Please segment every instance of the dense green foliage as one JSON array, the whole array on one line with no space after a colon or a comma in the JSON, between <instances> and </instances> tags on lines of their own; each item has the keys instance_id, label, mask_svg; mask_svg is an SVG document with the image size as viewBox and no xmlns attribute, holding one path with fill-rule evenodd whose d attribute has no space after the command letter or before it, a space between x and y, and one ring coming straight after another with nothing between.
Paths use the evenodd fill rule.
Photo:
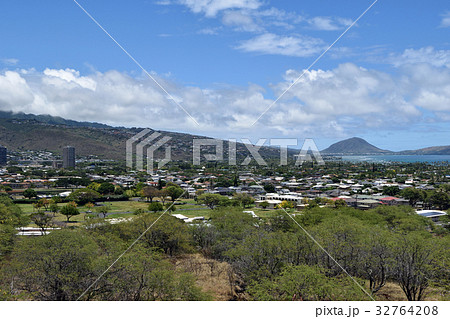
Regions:
<instances>
[{"instance_id":1,"label":"dense green foliage","mask_svg":"<svg viewBox=\"0 0 450 319\"><path fill-rule=\"evenodd\" d=\"M20 238L14 248L8 250L9 258L0 266L0 288L3 292L2 298L10 300L19 299L52 300L75 300L82 296L81 300L206 300L211 298L195 285L195 279L192 275L176 269L166 256L174 256L192 251L190 236L186 225L173 217L165 216L156 222L156 218L148 214L142 214L132 222L112 225L94 219L87 223L88 229L54 231L46 236ZM141 240L132 247L121 259L116 259L143 233ZM103 276L99 276L116 260L114 266ZM95 284L87 292L83 294L91 284ZM144 231L153 225L149 230Z\"/></svg>"},{"instance_id":2,"label":"dense green foliage","mask_svg":"<svg viewBox=\"0 0 450 319\"><path fill-rule=\"evenodd\" d=\"M28 224L29 219L21 213L20 208L13 204L12 200L7 196L2 194L0 197L0 262L4 255L9 253L12 249L14 245L15 240L16 228L19 227L24 226Z\"/></svg>"},{"instance_id":3,"label":"dense green foliage","mask_svg":"<svg viewBox=\"0 0 450 319\"><path fill-rule=\"evenodd\" d=\"M75 202L70 202L62 207L60 211L61 213L62 214L66 216L67 220L68 223L70 219L70 218L74 216L79 215L80 213Z\"/></svg>"},{"instance_id":4,"label":"dense green foliage","mask_svg":"<svg viewBox=\"0 0 450 319\"><path fill-rule=\"evenodd\" d=\"M38 237L16 236L14 229L29 222L7 196L0 196L0 287L3 299L64 300L95 300L200 300L211 299L196 284L196 277L175 267L174 259L198 252L209 258L229 263L232 268L232 279L249 300L365 300L376 299L387 282L397 283L408 300L423 300L432 287L448 291L450 284L450 238L447 230L414 213L411 208L383 206L372 210L362 211L346 207L312 208L300 214L290 215L282 211L267 218L260 219L241 212L243 207L222 205L224 196L214 195L212 199L218 199L208 222L189 225L167 214L162 215L142 212L131 219L114 225L97 218L91 218L79 229L53 231L48 235ZM35 222L45 224L45 214L33 215ZM111 264L112 266L104 275L100 276ZM150 207L162 204L154 201ZM75 205L69 204L62 207L72 207L76 209ZM240 202L237 197L231 202Z\"/></svg>"},{"instance_id":5,"label":"dense green foliage","mask_svg":"<svg viewBox=\"0 0 450 319\"><path fill-rule=\"evenodd\" d=\"M78 189L73 192L68 196L68 200L73 201L74 201L78 204L82 205L87 203L89 202L93 202L100 197L100 193L96 191L89 188L81 188L83 189Z\"/></svg>"},{"instance_id":6,"label":"dense green foliage","mask_svg":"<svg viewBox=\"0 0 450 319\"><path fill-rule=\"evenodd\" d=\"M348 278L342 269L362 283L368 293L376 297L377 292L389 281L397 282L409 300L423 300L427 288L431 285L442 284L447 285L450 277L449 266L449 236L432 236L428 230L436 227L423 217L417 216L410 207L380 207L374 210L362 211L349 208L314 208L292 218L282 212L266 221L259 221L249 216L230 209L218 211L211 217L211 227L200 226L193 229L194 239L203 252L211 257L231 263L236 273L242 280L251 297L257 300L289 300L293 299L314 300L367 300L369 296L351 282L344 283ZM289 274L296 271L304 272L304 283L295 281ZM328 287L326 293L313 285L309 286L309 281L323 283L324 287Z\"/></svg>"}]
</instances>

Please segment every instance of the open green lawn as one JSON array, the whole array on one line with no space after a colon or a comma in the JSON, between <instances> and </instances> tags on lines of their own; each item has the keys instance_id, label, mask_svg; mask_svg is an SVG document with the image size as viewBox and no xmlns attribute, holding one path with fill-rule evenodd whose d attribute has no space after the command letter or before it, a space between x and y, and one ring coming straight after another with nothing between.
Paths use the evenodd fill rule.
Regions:
<instances>
[{"instance_id":1,"label":"open green lawn","mask_svg":"<svg viewBox=\"0 0 450 319\"><path fill-rule=\"evenodd\" d=\"M135 215L132 214L124 214L124 212L134 212L139 208L147 210L149 203L145 202L131 200L129 201L122 201L102 202L99 204L104 204L109 207L109 213L113 213L106 218L130 217ZM206 218L210 217L213 211L209 209L205 209L205 206L197 205L193 199L182 199L180 204L175 205L176 209L172 214L181 214L190 218L202 216ZM264 209L253 207L242 209L254 211L256 215L262 218L274 217L277 213L282 212L282 210L276 210ZM80 213L81 214L71 217L69 225L73 226L77 226L85 221L85 212L89 209L84 206L78 206ZM25 214L30 214L36 211L31 204L17 204ZM66 216L58 213L55 217L55 221L67 221ZM65 203L59 203L58 206L62 207ZM33 222L28 226L35 226ZM95 212L95 206L92 210ZM188 210L182 210L184 209L190 209Z\"/></svg>"},{"instance_id":2,"label":"open green lawn","mask_svg":"<svg viewBox=\"0 0 450 319\"><path fill-rule=\"evenodd\" d=\"M254 211L257 216L263 218L273 217L280 213L286 214L285 213L282 209L266 209L258 208L252 207L254 208L244 209ZM298 214L301 212L290 209L292 210L288 210L286 211L290 214L295 213L293 214Z\"/></svg>"},{"instance_id":3,"label":"open green lawn","mask_svg":"<svg viewBox=\"0 0 450 319\"><path fill-rule=\"evenodd\" d=\"M36 209L34 209L32 204L17 204L17 206L19 206L22 212L28 214L36 211L34 210Z\"/></svg>"},{"instance_id":4,"label":"open green lawn","mask_svg":"<svg viewBox=\"0 0 450 319\"><path fill-rule=\"evenodd\" d=\"M281 210L265 209L255 208L252 208L248 209L244 209L247 210L254 211L257 216L261 218L265 218L272 217L276 216L279 212L284 212Z\"/></svg>"},{"instance_id":5,"label":"open green lawn","mask_svg":"<svg viewBox=\"0 0 450 319\"><path fill-rule=\"evenodd\" d=\"M101 202L101 204L104 204L110 208L110 212L125 212L129 211L134 212L137 208L147 209L149 203L144 202L130 201L114 201L110 202ZM29 214L35 212L36 212L32 204L16 204L21 208L22 212ZM89 209L85 206L78 206L79 212L84 212ZM58 206L61 207L65 205L65 203L59 203ZM95 207L91 209L95 212Z\"/></svg>"},{"instance_id":6,"label":"open green lawn","mask_svg":"<svg viewBox=\"0 0 450 319\"><path fill-rule=\"evenodd\" d=\"M144 202L140 202L131 200L129 201L119 201L105 202L101 202L101 204L103 204L108 207L109 207L109 212L112 213L130 212L134 212L135 210L140 208L146 210L148 209L148 204L150 203ZM93 208L93 211L95 211L95 208Z\"/></svg>"},{"instance_id":7,"label":"open green lawn","mask_svg":"<svg viewBox=\"0 0 450 319\"><path fill-rule=\"evenodd\" d=\"M70 226L80 226L85 220L85 213L83 212L78 215L71 217L69 223L65 225ZM56 216L52 219L56 222L67 222L67 217L59 213L55 215ZM31 222L26 226L31 227L36 227L38 226Z\"/></svg>"},{"instance_id":8,"label":"open green lawn","mask_svg":"<svg viewBox=\"0 0 450 319\"><path fill-rule=\"evenodd\" d=\"M100 202L98 204L103 204L109 207L109 213L113 213L106 218L113 218L134 216L131 214L122 214L125 212L133 212L139 208L147 210L150 202L143 202L131 200L129 201L122 201ZM202 216L209 217L210 209L202 210L177 211L182 208L200 208L205 207L200 205L191 205L184 204L180 205L176 205L176 209L175 213L179 213L191 217ZM70 226L76 226L85 221L85 213L89 209L84 205L78 207L80 214L70 218ZM30 214L36 212L36 210L33 206L33 204L17 204L25 214ZM58 213L55 217L54 221L67 221L66 216ZM184 200L181 202L196 203L192 200ZM58 206L61 207L65 205L65 203L59 203ZM33 227L36 226L33 222L29 224ZM91 210L95 212L95 207ZM41 207L41 212L44 210Z\"/></svg>"}]
</instances>

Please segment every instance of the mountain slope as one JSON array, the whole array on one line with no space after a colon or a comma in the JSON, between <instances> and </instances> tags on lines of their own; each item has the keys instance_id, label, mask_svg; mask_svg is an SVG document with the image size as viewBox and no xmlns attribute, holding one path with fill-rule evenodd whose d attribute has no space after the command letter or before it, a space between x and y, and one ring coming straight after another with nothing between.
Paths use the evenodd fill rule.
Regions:
<instances>
[{"instance_id":1,"label":"mountain slope","mask_svg":"<svg viewBox=\"0 0 450 319\"><path fill-rule=\"evenodd\" d=\"M332 154L351 155L374 154L385 154L392 153L391 151L385 150L380 149L361 138L353 137L354 138L347 139L333 144L327 148L322 151L323 154Z\"/></svg>"},{"instance_id":2,"label":"mountain slope","mask_svg":"<svg viewBox=\"0 0 450 319\"><path fill-rule=\"evenodd\" d=\"M28 114L21 112L17 113L4 111L0 111L0 118L3 119L26 120L36 121L42 123L54 125L64 125L78 127L85 127L104 128L108 128L109 126L105 124L94 122L80 122L72 120L68 120L61 117L54 116L48 115L40 115Z\"/></svg>"},{"instance_id":3,"label":"mountain slope","mask_svg":"<svg viewBox=\"0 0 450 319\"><path fill-rule=\"evenodd\" d=\"M135 128L113 127L100 123L80 122L47 115L38 115L0 111L0 144L11 150L46 150L61 154L62 146L71 145L75 147L78 155L84 156L89 155L95 155L106 159L125 160L125 144L128 139L142 130L142 128ZM360 138L354 137L334 144L322 151L323 154L342 155L383 154L420 155L450 155L450 146L441 146L425 148L417 150L409 150L395 153L390 151L380 149ZM172 146L172 159L192 162L192 149L193 139L206 137L174 132L158 131L161 135L172 137L167 146ZM264 160L279 160L279 147L261 147L260 153ZM238 163L242 161L249 153L244 144L237 142L237 153ZM224 160L228 159L228 142L223 140L224 148ZM298 150L289 149L289 158L298 153ZM210 153L215 151L210 147L206 147ZM156 156L165 155L156 153Z\"/></svg>"},{"instance_id":4,"label":"mountain slope","mask_svg":"<svg viewBox=\"0 0 450 319\"><path fill-rule=\"evenodd\" d=\"M446 146L441 146L429 147L416 150L409 150L398 152L398 154L405 155L450 155L450 145Z\"/></svg>"},{"instance_id":5,"label":"mountain slope","mask_svg":"<svg viewBox=\"0 0 450 319\"><path fill-rule=\"evenodd\" d=\"M106 159L125 160L125 144L128 139L140 132L143 128L134 128L112 127L104 124L72 121L48 115L16 114L0 111L0 144L11 150L45 150L61 154L63 147L67 145L75 146L77 155L83 156L94 155ZM163 135L172 138L164 145L172 147L171 155L173 160L192 161L193 140L199 138L204 139L209 137L172 132L157 131ZM280 148L262 146L259 151L260 155L267 161L280 159ZM236 149L236 155L238 162L242 162L245 157L250 154L245 145L237 142ZM228 141L223 141L224 160L228 160ZM211 147L202 147L202 155L205 149L207 153L212 153L216 150ZM164 147L155 152L156 157L160 156L164 157ZM289 150L290 158L299 151ZM151 130L148 135L156 131Z\"/></svg>"},{"instance_id":6,"label":"mountain slope","mask_svg":"<svg viewBox=\"0 0 450 319\"><path fill-rule=\"evenodd\" d=\"M57 153L61 153L64 146L71 145L76 148L77 155L96 155L102 158L121 159L125 158L125 141L132 135L113 128L104 129L63 125L53 125L40 122L33 120L22 120L0 119L0 144L11 150L45 150Z\"/></svg>"}]
</instances>

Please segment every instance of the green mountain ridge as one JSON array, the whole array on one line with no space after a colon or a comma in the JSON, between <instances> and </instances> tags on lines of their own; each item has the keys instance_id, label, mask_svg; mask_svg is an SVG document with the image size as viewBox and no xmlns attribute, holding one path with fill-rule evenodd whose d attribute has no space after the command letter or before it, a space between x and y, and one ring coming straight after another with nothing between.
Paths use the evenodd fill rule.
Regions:
<instances>
[{"instance_id":1,"label":"green mountain ridge","mask_svg":"<svg viewBox=\"0 0 450 319\"><path fill-rule=\"evenodd\" d=\"M101 158L119 160L125 160L125 143L131 137L140 132L143 128L112 127L102 123L84 122L75 121L49 115L38 115L0 111L0 144L11 150L47 150L61 154L62 148L67 145L71 145L75 147L79 156L95 155ZM441 146L429 147L416 150L408 150L397 152L381 149L358 137L354 137L332 144L321 152L325 155L366 155L370 154L427 155L450 155L450 146ZM172 160L192 161L192 139L209 137L166 131L156 131L172 139L166 144L172 147ZM264 160L278 160L280 155L279 148L262 146L259 151ZM237 157L241 162L249 153L244 144L237 143ZM224 160L228 160L228 141L224 141ZM288 155L291 159L294 154L298 154L299 150L289 149ZM155 156L164 156L162 148ZM210 146L210 150L214 151Z\"/></svg>"},{"instance_id":2,"label":"green mountain ridge","mask_svg":"<svg viewBox=\"0 0 450 319\"><path fill-rule=\"evenodd\" d=\"M408 150L396 152L388 150L384 150L377 147L369 143L363 139L358 137L354 137L332 144L327 148L321 151L321 153L331 155L390 155L388 154L397 155L450 155L450 146L436 146L430 147L414 150Z\"/></svg>"},{"instance_id":3,"label":"green mountain ridge","mask_svg":"<svg viewBox=\"0 0 450 319\"><path fill-rule=\"evenodd\" d=\"M357 137L353 137L333 144L327 148L321 151L325 154L355 155L376 154L387 154L394 153L388 150L383 150L369 143L363 139Z\"/></svg>"},{"instance_id":4,"label":"green mountain ridge","mask_svg":"<svg viewBox=\"0 0 450 319\"><path fill-rule=\"evenodd\" d=\"M404 155L450 155L450 145L446 146L437 146L424 148L416 150L409 150L398 152L397 153L397 154Z\"/></svg>"},{"instance_id":5,"label":"green mountain ridge","mask_svg":"<svg viewBox=\"0 0 450 319\"><path fill-rule=\"evenodd\" d=\"M125 160L126 141L137 133L141 132L143 128L135 128L114 127L99 123L83 122L74 121L48 115L37 115L20 113L4 112L0 111L0 144L11 150L44 150L61 154L63 146L70 145L76 147L76 154L82 156L94 155L104 159ZM164 145L171 146L171 152L172 160L192 161L193 155L193 139L204 139L209 137L174 132L150 130L149 134L157 132L172 139ZM263 146L259 151L264 160L278 160L280 156L280 148ZM240 163L249 153L245 145L237 142L236 149L236 157ZM229 148L228 141L223 141L224 160L228 160L228 152ZM164 156L164 147L155 152L155 158ZM205 147L208 153L212 153L216 150L212 147ZM299 151L289 150L288 152L290 157Z\"/></svg>"}]
</instances>

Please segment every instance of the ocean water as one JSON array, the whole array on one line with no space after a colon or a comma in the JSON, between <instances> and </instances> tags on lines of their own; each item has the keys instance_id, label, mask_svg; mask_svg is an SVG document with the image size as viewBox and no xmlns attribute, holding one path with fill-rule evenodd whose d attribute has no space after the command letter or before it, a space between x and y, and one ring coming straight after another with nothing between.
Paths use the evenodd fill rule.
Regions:
<instances>
[{"instance_id":1,"label":"ocean water","mask_svg":"<svg viewBox=\"0 0 450 319\"><path fill-rule=\"evenodd\" d=\"M450 155L364 155L362 156L341 156L341 161L358 162L369 162L374 163L393 162L414 163L418 162L433 163L445 163L450 164Z\"/></svg>"}]
</instances>

